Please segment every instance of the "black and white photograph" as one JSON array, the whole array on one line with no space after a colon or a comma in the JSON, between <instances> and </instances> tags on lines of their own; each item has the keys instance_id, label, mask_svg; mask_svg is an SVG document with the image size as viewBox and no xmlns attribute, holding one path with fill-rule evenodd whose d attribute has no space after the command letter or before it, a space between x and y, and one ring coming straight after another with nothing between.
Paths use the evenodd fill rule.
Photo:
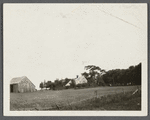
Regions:
<instances>
[{"instance_id":1,"label":"black and white photograph","mask_svg":"<svg viewBox=\"0 0 150 120\"><path fill-rule=\"evenodd\" d=\"M5 3L3 6L3 57L3 103L4 115L9 116L146 116L148 107L147 102L148 78L147 55L148 51L147 44L148 39L147 36L147 4L145 3L130 4L124 3L108 3L110 4L94 3L75 4L67 3L62 4L54 3L49 3L45 4L35 3L30 4L24 3L20 4L14 3Z\"/></svg>"}]
</instances>

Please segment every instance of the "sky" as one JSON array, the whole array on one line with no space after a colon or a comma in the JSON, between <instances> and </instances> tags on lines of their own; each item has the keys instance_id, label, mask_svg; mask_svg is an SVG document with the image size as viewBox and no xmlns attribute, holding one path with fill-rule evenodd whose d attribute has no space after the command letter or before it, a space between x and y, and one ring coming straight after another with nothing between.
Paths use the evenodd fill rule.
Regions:
<instances>
[{"instance_id":1,"label":"sky","mask_svg":"<svg viewBox=\"0 0 150 120\"><path fill-rule=\"evenodd\" d=\"M44 81L68 78L74 78L84 72L84 66L89 65L95 65L107 71L113 69L125 69L132 65L136 65L145 60L146 49L145 49L147 38L147 4L4 4L3 22L4 20L3 28L4 64L4 80L9 81L15 77L27 76L36 86L39 90L39 84Z\"/></svg>"}]
</instances>

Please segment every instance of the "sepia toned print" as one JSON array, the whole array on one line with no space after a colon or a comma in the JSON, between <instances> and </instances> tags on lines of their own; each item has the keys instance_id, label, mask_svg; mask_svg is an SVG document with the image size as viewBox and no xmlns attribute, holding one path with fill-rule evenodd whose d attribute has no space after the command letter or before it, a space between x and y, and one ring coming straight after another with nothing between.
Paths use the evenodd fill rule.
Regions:
<instances>
[{"instance_id":1,"label":"sepia toned print","mask_svg":"<svg viewBox=\"0 0 150 120\"><path fill-rule=\"evenodd\" d=\"M147 4L4 4L4 38L4 110L4 115L11 116L143 116L147 115Z\"/></svg>"}]
</instances>

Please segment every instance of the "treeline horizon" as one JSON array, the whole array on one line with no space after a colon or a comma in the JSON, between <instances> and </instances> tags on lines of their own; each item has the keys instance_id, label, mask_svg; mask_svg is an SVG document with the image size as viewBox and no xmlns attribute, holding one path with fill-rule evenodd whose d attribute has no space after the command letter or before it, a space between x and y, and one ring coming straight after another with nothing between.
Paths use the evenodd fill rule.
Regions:
<instances>
[{"instance_id":1,"label":"treeline horizon","mask_svg":"<svg viewBox=\"0 0 150 120\"><path fill-rule=\"evenodd\" d=\"M46 83L45 79L43 83L42 81L39 86L41 89L46 88L44 89L54 90L58 90L72 88L80 88L89 87L106 86L118 86L135 85L141 85L141 63L140 63L137 65L133 66L133 65L126 69L114 69L106 71L98 66L92 65L85 66L85 68L88 72L81 73L81 75L82 75L87 79L87 83L82 84L78 84L76 85L73 78L57 79L53 82L49 80ZM70 86L65 86L70 80L71 82Z\"/></svg>"}]
</instances>

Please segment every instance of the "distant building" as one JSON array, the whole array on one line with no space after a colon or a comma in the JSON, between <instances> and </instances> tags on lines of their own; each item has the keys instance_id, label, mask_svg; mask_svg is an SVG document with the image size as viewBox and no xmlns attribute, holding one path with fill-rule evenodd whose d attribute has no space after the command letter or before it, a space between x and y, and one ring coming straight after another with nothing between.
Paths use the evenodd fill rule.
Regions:
<instances>
[{"instance_id":1,"label":"distant building","mask_svg":"<svg viewBox=\"0 0 150 120\"><path fill-rule=\"evenodd\" d=\"M19 77L13 78L10 82L10 92L17 93L32 92L36 91L35 86L26 76L22 76L24 77Z\"/></svg>"},{"instance_id":2,"label":"distant building","mask_svg":"<svg viewBox=\"0 0 150 120\"><path fill-rule=\"evenodd\" d=\"M78 75L76 79L75 77L75 83L76 85L79 84L87 83L87 80L84 76L78 77Z\"/></svg>"},{"instance_id":3,"label":"distant building","mask_svg":"<svg viewBox=\"0 0 150 120\"><path fill-rule=\"evenodd\" d=\"M74 81L76 85L80 84L87 83L87 79L83 76L79 77L77 76L74 80ZM73 82L70 81L64 86L71 86L69 85Z\"/></svg>"},{"instance_id":4,"label":"distant building","mask_svg":"<svg viewBox=\"0 0 150 120\"><path fill-rule=\"evenodd\" d=\"M65 85L66 86L70 86L71 82L71 80Z\"/></svg>"}]
</instances>

